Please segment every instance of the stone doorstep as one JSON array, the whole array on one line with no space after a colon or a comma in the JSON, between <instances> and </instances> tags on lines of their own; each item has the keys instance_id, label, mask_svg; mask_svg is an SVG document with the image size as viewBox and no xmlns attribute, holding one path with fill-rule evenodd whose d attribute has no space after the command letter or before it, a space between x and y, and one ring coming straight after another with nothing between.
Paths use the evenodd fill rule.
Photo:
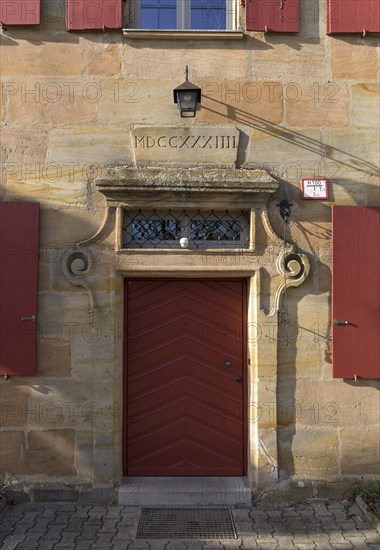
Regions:
<instances>
[{"instance_id":1,"label":"stone doorstep","mask_svg":"<svg viewBox=\"0 0 380 550\"><path fill-rule=\"evenodd\" d=\"M214 505L233 506L237 505L252 506L252 492L246 478L242 477L124 477L119 488L118 503L125 506L131 505L140 506L201 506Z\"/></svg>"},{"instance_id":2,"label":"stone doorstep","mask_svg":"<svg viewBox=\"0 0 380 550\"><path fill-rule=\"evenodd\" d=\"M380 534L380 518L377 517L369 508L360 495L358 495L355 500L357 504L362 512L366 517L376 531Z\"/></svg>"}]
</instances>

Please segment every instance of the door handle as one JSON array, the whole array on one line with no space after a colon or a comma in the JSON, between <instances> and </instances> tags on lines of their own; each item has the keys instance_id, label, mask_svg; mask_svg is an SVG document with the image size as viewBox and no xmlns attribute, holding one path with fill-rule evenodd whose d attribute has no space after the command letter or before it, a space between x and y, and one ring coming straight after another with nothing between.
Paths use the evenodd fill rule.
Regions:
<instances>
[{"instance_id":1,"label":"door handle","mask_svg":"<svg viewBox=\"0 0 380 550\"><path fill-rule=\"evenodd\" d=\"M242 379L243 381L242 377L239 376L235 378L235 381L238 383L242 383Z\"/></svg>"},{"instance_id":2,"label":"door handle","mask_svg":"<svg viewBox=\"0 0 380 550\"><path fill-rule=\"evenodd\" d=\"M344 325L348 325L349 323L348 321L344 320L334 319L333 323L335 326Z\"/></svg>"}]
</instances>

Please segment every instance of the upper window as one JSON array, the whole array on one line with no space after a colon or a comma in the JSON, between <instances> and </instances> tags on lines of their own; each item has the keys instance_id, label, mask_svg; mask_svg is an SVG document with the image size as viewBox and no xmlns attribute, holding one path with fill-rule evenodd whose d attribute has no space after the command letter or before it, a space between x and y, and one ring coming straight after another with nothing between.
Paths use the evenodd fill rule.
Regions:
<instances>
[{"instance_id":1,"label":"upper window","mask_svg":"<svg viewBox=\"0 0 380 550\"><path fill-rule=\"evenodd\" d=\"M213 30L220 31L237 29L236 18L235 0L135 0L135 7L131 23L133 27L146 30Z\"/></svg>"},{"instance_id":2,"label":"upper window","mask_svg":"<svg viewBox=\"0 0 380 550\"><path fill-rule=\"evenodd\" d=\"M244 211L230 211L174 210L131 211L126 210L124 214L123 233L123 248L163 248L178 249L184 247L183 238L186 243L185 248L195 249L248 248L249 244L249 214Z\"/></svg>"}]
</instances>

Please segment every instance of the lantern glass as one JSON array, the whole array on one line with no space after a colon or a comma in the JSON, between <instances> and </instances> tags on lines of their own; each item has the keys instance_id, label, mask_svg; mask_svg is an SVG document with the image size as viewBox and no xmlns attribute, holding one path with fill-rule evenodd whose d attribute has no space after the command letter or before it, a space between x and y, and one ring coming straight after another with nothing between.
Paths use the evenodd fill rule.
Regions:
<instances>
[{"instance_id":1,"label":"lantern glass","mask_svg":"<svg viewBox=\"0 0 380 550\"><path fill-rule=\"evenodd\" d=\"M177 92L177 100L180 112L181 112L181 117L195 117L196 110L198 101L198 90L181 90Z\"/></svg>"},{"instance_id":2,"label":"lantern glass","mask_svg":"<svg viewBox=\"0 0 380 550\"><path fill-rule=\"evenodd\" d=\"M197 106L201 103L201 89L192 83L188 79L188 68L186 65L186 81L184 82L173 90L174 103L177 103L182 117L196 117Z\"/></svg>"}]
</instances>

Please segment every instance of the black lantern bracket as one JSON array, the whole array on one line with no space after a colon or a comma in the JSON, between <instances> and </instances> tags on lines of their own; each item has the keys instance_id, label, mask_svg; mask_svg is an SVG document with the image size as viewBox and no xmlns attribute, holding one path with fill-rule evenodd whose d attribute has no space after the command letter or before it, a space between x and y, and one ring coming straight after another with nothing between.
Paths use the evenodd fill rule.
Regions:
<instances>
[{"instance_id":1,"label":"black lantern bracket","mask_svg":"<svg viewBox=\"0 0 380 550\"><path fill-rule=\"evenodd\" d=\"M188 66L186 66L185 74L186 78L185 82L180 85L173 90L174 103L178 104L179 109L182 117L195 117L198 105L201 103L201 89L197 86L192 83L188 81Z\"/></svg>"},{"instance_id":2,"label":"black lantern bracket","mask_svg":"<svg viewBox=\"0 0 380 550\"><path fill-rule=\"evenodd\" d=\"M280 216L281 216L285 223L287 223L291 214L291 207L294 205L288 201L288 200L284 198L276 206L279 207L280 212Z\"/></svg>"}]
</instances>

